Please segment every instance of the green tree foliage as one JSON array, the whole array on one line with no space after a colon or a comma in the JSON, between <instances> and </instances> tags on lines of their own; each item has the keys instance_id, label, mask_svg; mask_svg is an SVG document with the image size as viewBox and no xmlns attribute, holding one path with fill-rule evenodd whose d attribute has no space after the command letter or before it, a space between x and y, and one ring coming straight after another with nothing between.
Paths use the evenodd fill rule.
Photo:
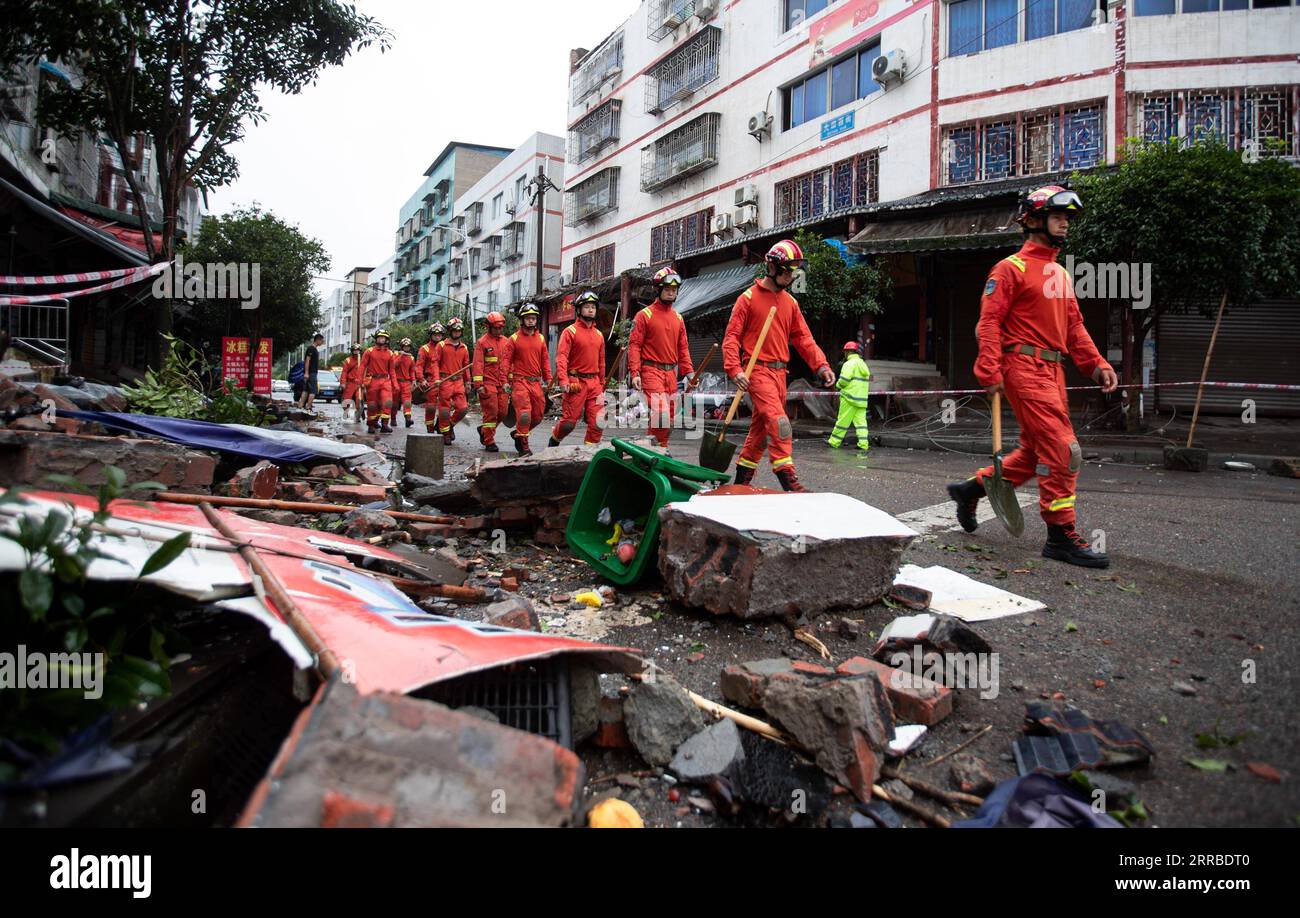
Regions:
<instances>
[{"instance_id":1,"label":"green tree foliage","mask_svg":"<svg viewBox=\"0 0 1300 918\"><path fill-rule=\"evenodd\" d=\"M1249 164L1240 152L1211 141L1186 145L1175 141L1157 144L1130 142L1117 169L1074 177L1073 186L1083 198L1085 213L1071 228L1067 250L1079 263L1151 265L1151 296L1148 308L1134 311L1131 299L1121 302L1125 327L1123 383L1135 382L1143 342L1163 314L1196 311L1212 317L1226 292L1229 306L1246 306L1264 296L1300 296L1300 172L1283 160L1267 157ZM1130 413L1130 428L1136 425L1136 410Z\"/></svg>"},{"instance_id":2,"label":"green tree foliage","mask_svg":"<svg viewBox=\"0 0 1300 918\"><path fill-rule=\"evenodd\" d=\"M259 97L267 90L293 95L315 82L324 68L341 65L354 51L376 44L386 50L392 37L376 20L359 13L353 5L331 0L41 0L6 1L0 14L0 71L45 59L62 62L76 73L77 80L40 96L38 121L67 134L86 129L108 137L125 161L129 139L141 132L152 138L161 194L163 231L155 234L144 220L145 244L152 261L170 261L175 253L176 218L187 187L209 190L232 183L240 173L232 149L245 135L246 126L267 119ZM131 171L125 175L139 213L145 213L144 192ZM172 331L170 303L162 303L155 318L160 333Z\"/></svg>"},{"instance_id":3,"label":"green tree foliage","mask_svg":"<svg viewBox=\"0 0 1300 918\"><path fill-rule=\"evenodd\" d=\"M312 277L328 271L331 262L322 241L305 235L296 227L256 205L205 220L195 241L181 250L185 263L259 265L259 308L244 310L237 299L195 301L191 320L197 340L206 341L218 349L221 336L256 338L270 337L281 352L291 343L308 339L315 332L320 316L320 300L313 288ZM241 381L250 388L252 381Z\"/></svg>"},{"instance_id":4,"label":"green tree foliage","mask_svg":"<svg viewBox=\"0 0 1300 918\"><path fill-rule=\"evenodd\" d=\"M804 314L811 316L836 316L857 317L867 313L876 314L882 312L892 293L892 281L886 266L876 263L868 263L851 266L846 264L837 249L826 242L823 237L809 231L799 231L794 238L807 259L806 289L797 296Z\"/></svg>"}]
</instances>

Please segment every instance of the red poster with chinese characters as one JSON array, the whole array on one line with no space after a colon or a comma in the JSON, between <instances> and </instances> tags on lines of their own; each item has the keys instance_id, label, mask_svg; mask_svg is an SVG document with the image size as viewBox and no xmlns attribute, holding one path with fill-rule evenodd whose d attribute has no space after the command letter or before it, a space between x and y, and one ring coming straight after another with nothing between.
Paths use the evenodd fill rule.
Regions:
<instances>
[{"instance_id":1,"label":"red poster with chinese characters","mask_svg":"<svg viewBox=\"0 0 1300 918\"><path fill-rule=\"evenodd\" d=\"M227 337L222 339L222 381L234 379L242 386L247 386L250 362L250 341L246 338L233 338ZM253 393L267 396L271 395L271 383L273 352L273 339L264 338L259 341L258 353L252 362L253 372Z\"/></svg>"}]
</instances>

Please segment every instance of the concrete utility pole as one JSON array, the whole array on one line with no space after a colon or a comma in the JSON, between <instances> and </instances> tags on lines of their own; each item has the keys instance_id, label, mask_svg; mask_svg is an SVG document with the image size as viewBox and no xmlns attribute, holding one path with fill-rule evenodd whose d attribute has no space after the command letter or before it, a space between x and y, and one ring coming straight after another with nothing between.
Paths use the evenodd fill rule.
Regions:
<instances>
[{"instance_id":1,"label":"concrete utility pole","mask_svg":"<svg viewBox=\"0 0 1300 918\"><path fill-rule=\"evenodd\" d=\"M550 180L545 171L545 160L539 162L537 174L526 186L531 196L533 205L536 209L537 231L537 260L534 299L542 293L544 272L544 223L546 214L545 207L545 195L548 190L563 191Z\"/></svg>"}]
</instances>

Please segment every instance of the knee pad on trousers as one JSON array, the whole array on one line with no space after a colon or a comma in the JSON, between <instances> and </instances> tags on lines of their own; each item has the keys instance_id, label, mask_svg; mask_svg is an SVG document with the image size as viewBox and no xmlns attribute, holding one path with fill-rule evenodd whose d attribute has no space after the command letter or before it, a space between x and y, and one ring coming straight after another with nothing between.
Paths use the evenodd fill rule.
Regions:
<instances>
[{"instance_id":1,"label":"knee pad on trousers","mask_svg":"<svg viewBox=\"0 0 1300 918\"><path fill-rule=\"evenodd\" d=\"M519 412L517 418L517 426L531 427L531 415L527 412Z\"/></svg>"},{"instance_id":2,"label":"knee pad on trousers","mask_svg":"<svg viewBox=\"0 0 1300 918\"><path fill-rule=\"evenodd\" d=\"M1069 443L1069 457L1068 468L1071 473L1076 473L1080 470L1082 462L1082 457L1081 448L1077 440Z\"/></svg>"},{"instance_id":3,"label":"knee pad on trousers","mask_svg":"<svg viewBox=\"0 0 1300 918\"><path fill-rule=\"evenodd\" d=\"M783 440L792 438L792 428L788 417L783 414L779 420L777 427L778 437Z\"/></svg>"},{"instance_id":4,"label":"knee pad on trousers","mask_svg":"<svg viewBox=\"0 0 1300 918\"><path fill-rule=\"evenodd\" d=\"M570 421L564 421L560 423L558 430L560 439L572 433L576 426L576 422Z\"/></svg>"}]
</instances>

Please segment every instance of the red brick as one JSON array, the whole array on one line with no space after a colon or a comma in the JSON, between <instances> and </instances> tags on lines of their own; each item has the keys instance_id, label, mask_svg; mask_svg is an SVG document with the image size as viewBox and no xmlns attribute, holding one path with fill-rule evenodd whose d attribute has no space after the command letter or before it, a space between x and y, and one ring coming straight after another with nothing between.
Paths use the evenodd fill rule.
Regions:
<instances>
[{"instance_id":1,"label":"red brick","mask_svg":"<svg viewBox=\"0 0 1300 918\"><path fill-rule=\"evenodd\" d=\"M601 696L598 709L598 726L593 741L597 747L612 749L623 749L631 746L623 718L623 700L617 697Z\"/></svg>"},{"instance_id":2,"label":"red brick","mask_svg":"<svg viewBox=\"0 0 1300 918\"><path fill-rule=\"evenodd\" d=\"M481 516L473 516L460 519L457 524L457 528L468 530L484 530L489 528L489 522L487 517Z\"/></svg>"},{"instance_id":3,"label":"red brick","mask_svg":"<svg viewBox=\"0 0 1300 918\"><path fill-rule=\"evenodd\" d=\"M951 689L927 679L864 657L854 657L837 667L836 672L842 675L877 674L889 697L897 720L902 723L911 723L931 726L941 721L953 712L954 694Z\"/></svg>"},{"instance_id":4,"label":"red brick","mask_svg":"<svg viewBox=\"0 0 1300 918\"><path fill-rule=\"evenodd\" d=\"M295 482L281 482L279 486L279 495L281 499L299 501L308 499L313 496L313 489L310 482Z\"/></svg>"},{"instance_id":5,"label":"red brick","mask_svg":"<svg viewBox=\"0 0 1300 918\"><path fill-rule=\"evenodd\" d=\"M500 508L497 512L499 522L503 525L526 524L529 518L529 512L527 506L513 505Z\"/></svg>"},{"instance_id":6,"label":"red brick","mask_svg":"<svg viewBox=\"0 0 1300 918\"><path fill-rule=\"evenodd\" d=\"M310 477L334 479L342 478L345 474L342 468L334 464L327 464L311 468L308 473Z\"/></svg>"},{"instance_id":7,"label":"red brick","mask_svg":"<svg viewBox=\"0 0 1300 918\"><path fill-rule=\"evenodd\" d=\"M347 485L332 485L327 489L326 496L327 500L358 504L365 504L386 499L386 489L370 485L351 486Z\"/></svg>"},{"instance_id":8,"label":"red brick","mask_svg":"<svg viewBox=\"0 0 1300 918\"><path fill-rule=\"evenodd\" d=\"M437 537L446 537L455 530L454 527L442 524L416 523L403 523L405 529L416 539L428 540Z\"/></svg>"},{"instance_id":9,"label":"red brick","mask_svg":"<svg viewBox=\"0 0 1300 918\"><path fill-rule=\"evenodd\" d=\"M550 546L562 546L566 544L565 536L563 532L552 531L548 530L538 530L534 536L534 540L540 544Z\"/></svg>"},{"instance_id":10,"label":"red brick","mask_svg":"<svg viewBox=\"0 0 1300 918\"><path fill-rule=\"evenodd\" d=\"M327 791L324 796L321 828L385 828L391 825L395 811L392 805L368 803L348 797L333 791Z\"/></svg>"},{"instance_id":11,"label":"red brick","mask_svg":"<svg viewBox=\"0 0 1300 918\"><path fill-rule=\"evenodd\" d=\"M373 469L362 466L352 470L352 474L359 479L365 484L386 488L391 486L389 479Z\"/></svg>"},{"instance_id":12,"label":"red brick","mask_svg":"<svg viewBox=\"0 0 1300 918\"><path fill-rule=\"evenodd\" d=\"M818 675L831 675L835 672L827 667L817 664L796 660L792 662L792 668L795 672Z\"/></svg>"},{"instance_id":13,"label":"red brick","mask_svg":"<svg viewBox=\"0 0 1300 918\"><path fill-rule=\"evenodd\" d=\"M512 592L516 592L519 588L519 584L517 579L510 577L502 577L500 581L500 585L502 589Z\"/></svg>"}]
</instances>

